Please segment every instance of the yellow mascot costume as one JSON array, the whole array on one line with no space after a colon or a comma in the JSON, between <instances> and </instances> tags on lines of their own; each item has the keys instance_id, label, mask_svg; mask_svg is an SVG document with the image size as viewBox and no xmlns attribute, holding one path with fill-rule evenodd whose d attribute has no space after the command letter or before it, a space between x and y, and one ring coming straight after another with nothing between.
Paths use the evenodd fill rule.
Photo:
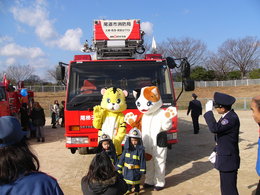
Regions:
<instances>
[{"instance_id":1,"label":"yellow mascot costume","mask_svg":"<svg viewBox=\"0 0 260 195\"><path fill-rule=\"evenodd\" d=\"M94 106L93 115L94 115L93 124L95 128L100 130L99 133L99 137L104 133L110 136L115 146L116 151L117 155L121 155L122 151L122 147L121 144L125 136L126 132L126 124L124 120L124 116L123 111L126 110L127 106L125 98L127 97L128 93L126 90L119 89L119 88L112 87L107 89L104 88L100 91L103 96L101 103L101 105Z\"/></svg>"}]
</instances>

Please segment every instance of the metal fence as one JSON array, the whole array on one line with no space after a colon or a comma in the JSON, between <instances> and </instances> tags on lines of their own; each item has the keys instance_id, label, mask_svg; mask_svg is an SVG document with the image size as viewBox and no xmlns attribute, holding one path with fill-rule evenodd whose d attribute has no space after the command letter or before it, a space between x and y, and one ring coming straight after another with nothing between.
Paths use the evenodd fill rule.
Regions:
<instances>
[{"instance_id":1,"label":"metal fence","mask_svg":"<svg viewBox=\"0 0 260 195\"><path fill-rule=\"evenodd\" d=\"M65 91L66 87L64 86L47 86L41 85L43 86L25 86L28 87L26 88L35 92L54 92Z\"/></svg>"},{"instance_id":2,"label":"metal fence","mask_svg":"<svg viewBox=\"0 0 260 195\"><path fill-rule=\"evenodd\" d=\"M218 81L195 81L195 87L226 87L235 86L233 87L240 86L259 85L260 85L260 79L246 79L244 80L236 80ZM175 87L177 88L181 88L181 82L175 82Z\"/></svg>"},{"instance_id":3,"label":"metal fence","mask_svg":"<svg viewBox=\"0 0 260 195\"><path fill-rule=\"evenodd\" d=\"M239 97L241 98L236 98L236 101L232 107L233 108L236 110L250 110L250 108L252 97ZM184 110L187 109L189 102L187 101L178 101L178 103L177 103L180 110ZM210 98L200 98L199 101L200 99L203 109L205 109L205 105L208 100L210 100Z\"/></svg>"}]
</instances>

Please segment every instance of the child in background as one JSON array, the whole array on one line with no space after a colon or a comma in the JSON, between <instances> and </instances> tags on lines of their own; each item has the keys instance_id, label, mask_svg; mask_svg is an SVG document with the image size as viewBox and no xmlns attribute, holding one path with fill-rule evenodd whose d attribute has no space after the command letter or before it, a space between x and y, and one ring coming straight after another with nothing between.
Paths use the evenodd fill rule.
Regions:
<instances>
[{"instance_id":1,"label":"child in background","mask_svg":"<svg viewBox=\"0 0 260 195\"><path fill-rule=\"evenodd\" d=\"M109 157L113 165L115 166L117 162L117 157L114 144L113 143L109 136L110 135L104 134L102 134L102 136L100 138L99 144L97 148L97 153L105 152Z\"/></svg>"},{"instance_id":2,"label":"child in background","mask_svg":"<svg viewBox=\"0 0 260 195\"><path fill-rule=\"evenodd\" d=\"M141 137L142 137L140 130L136 128L133 128L129 133L124 146L124 150L121 157L120 158L117 167L119 173L122 173L122 169L124 169L124 171L123 175L125 180L128 185L128 189L127 194L131 193L132 186L134 185L135 189L135 195L138 195L140 190L140 182L142 174L145 174L146 172L145 151L143 146Z\"/></svg>"}]
</instances>

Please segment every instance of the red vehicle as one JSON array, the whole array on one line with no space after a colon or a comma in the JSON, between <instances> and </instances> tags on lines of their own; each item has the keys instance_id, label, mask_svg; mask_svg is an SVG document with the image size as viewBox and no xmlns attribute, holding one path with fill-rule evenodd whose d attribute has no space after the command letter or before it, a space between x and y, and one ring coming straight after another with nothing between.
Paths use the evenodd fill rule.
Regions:
<instances>
[{"instance_id":1,"label":"red vehicle","mask_svg":"<svg viewBox=\"0 0 260 195\"><path fill-rule=\"evenodd\" d=\"M20 83L17 88L10 84L10 80L7 80L6 76L5 74L2 82L0 82L0 116L18 116L20 110L22 97L23 98L21 94L20 93L23 88L23 82L20 82ZM32 91L28 91L28 103L29 103L33 100L34 94Z\"/></svg>"},{"instance_id":2,"label":"red vehicle","mask_svg":"<svg viewBox=\"0 0 260 195\"><path fill-rule=\"evenodd\" d=\"M84 154L88 153L89 149L98 145L98 129L95 129L92 124L93 116L93 107L100 104L102 98L100 90L105 87L116 87L127 90L130 94L127 98L127 110L123 113L132 112L138 115L139 111L136 107L132 91L145 86L154 85L159 87L161 94L164 108L171 106L177 106L176 102L179 96L176 98L174 89L174 85L170 69L177 67L174 60L180 60L180 66L183 71L183 88L190 90L194 90L194 82L189 80L189 64L186 58L178 59L169 58L163 59L161 54L146 54L143 59L135 59L136 53L140 54L144 52L143 41L144 32L140 28L140 20L96 20L94 23L94 32L93 47L89 47L87 43L84 46L83 51L90 52L96 51L96 60L90 55L75 55L73 60L68 64L68 71L65 112L65 126L66 146L74 154L78 148L80 154ZM177 116L173 120L173 125L172 129L168 131L168 141L169 147L173 144L177 143L177 135L178 129ZM60 80L64 79L65 72L64 63L61 63L57 68L57 76ZM129 131L130 127L126 129Z\"/></svg>"}]
</instances>

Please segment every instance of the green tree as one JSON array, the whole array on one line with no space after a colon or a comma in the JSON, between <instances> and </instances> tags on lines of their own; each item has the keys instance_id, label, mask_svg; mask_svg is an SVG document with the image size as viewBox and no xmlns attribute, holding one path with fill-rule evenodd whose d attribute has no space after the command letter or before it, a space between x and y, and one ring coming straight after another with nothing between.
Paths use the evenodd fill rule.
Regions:
<instances>
[{"instance_id":1,"label":"green tree","mask_svg":"<svg viewBox=\"0 0 260 195\"><path fill-rule=\"evenodd\" d=\"M227 74L227 78L231 80L241 79L241 71L232 71Z\"/></svg>"},{"instance_id":2,"label":"green tree","mask_svg":"<svg viewBox=\"0 0 260 195\"><path fill-rule=\"evenodd\" d=\"M209 80L213 80L215 78L211 76L210 77L210 73L214 72L215 71L210 71L210 72L205 69L204 67L198 66L196 67L194 67L191 71L191 79L198 81L204 80L203 81Z\"/></svg>"},{"instance_id":3,"label":"green tree","mask_svg":"<svg viewBox=\"0 0 260 195\"><path fill-rule=\"evenodd\" d=\"M249 73L249 78L252 79L256 79L260 78L260 69L255 69L250 72Z\"/></svg>"}]
</instances>

